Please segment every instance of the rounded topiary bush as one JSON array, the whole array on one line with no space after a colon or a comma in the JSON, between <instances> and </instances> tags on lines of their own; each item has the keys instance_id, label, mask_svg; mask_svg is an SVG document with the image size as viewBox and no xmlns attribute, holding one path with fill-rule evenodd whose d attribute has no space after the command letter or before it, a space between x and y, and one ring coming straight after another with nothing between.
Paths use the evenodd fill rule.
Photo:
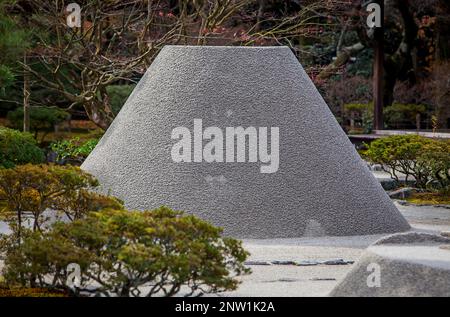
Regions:
<instances>
[{"instance_id":1,"label":"rounded topiary bush","mask_svg":"<svg viewBox=\"0 0 450 317\"><path fill-rule=\"evenodd\" d=\"M376 164L380 164L386 172L390 173L395 180L399 182L399 175L404 175L407 183L409 176L413 179L416 187L424 189L436 189L448 191L450 186L450 142L447 140L443 140L427 138L417 135L395 135L376 140L368 145L367 150L362 152L362 155L371 162Z\"/></svg>"},{"instance_id":2,"label":"rounded topiary bush","mask_svg":"<svg viewBox=\"0 0 450 317\"><path fill-rule=\"evenodd\" d=\"M4 127L0 127L0 167L9 168L19 165L30 163L37 164L44 162L45 156L43 150L38 147L35 140L31 134L22 132Z\"/></svg>"}]
</instances>

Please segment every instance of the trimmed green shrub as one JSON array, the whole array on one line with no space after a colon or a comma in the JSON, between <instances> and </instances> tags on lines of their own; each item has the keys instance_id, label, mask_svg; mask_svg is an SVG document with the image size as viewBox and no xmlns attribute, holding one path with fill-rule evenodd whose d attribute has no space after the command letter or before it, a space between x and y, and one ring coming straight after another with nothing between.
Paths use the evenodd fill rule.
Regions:
<instances>
[{"instance_id":1,"label":"trimmed green shrub","mask_svg":"<svg viewBox=\"0 0 450 317\"><path fill-rule=\"evenodd\" d=\"M243 264L249 254L241 247L241 242L231 238L221 238L221 229L190 215L173 211L165 207L150 211L108 210L90 214L85 218L69 223L57 223L47 232L35 232L26 236L21 245L7 250L3 274L7 285L19 285L23 287L40 287L70 291L75 295L91 294L105 296L174 296L183 290L187 296L191 296L236 289L239 282L235 277L250 272ZM66 286L71 273L68 267L75 264L80 268L78 279L79 284L72 288Z\"/></svg>"},{"instance_id":2,"label":"trimmed green shrub","mask_svg":"<svg viewBox=\"0 0 450 317\"><path fill-rule=\"evenodd\" d=\"M394 128L407 125L417 127L416 116L419 115L422 117L427 114L427 109L425 105L409 104L400 104L396 103L391 106L387 107L383 110L384 114L384 120L387 128Z\"/></svg>"},{"instance_id":3,"label":"trimmed green shrub","mask_svg":"<svg viewBox=\"0 0 450 317\"><path fill-rule=\"evenodd\" d=\"M35 140L31 134L22 132L4 127L0 127L0 167L11 168L17 165L30 163L37 164L44 162L45 158L44 152L37 145Z\"/></svg>"},{"instance_id":4,"label":"trimmed green shrub","mask_svg":"<svg viewBox=\"0 0 450 317\"><path fill-rule=\"evenodd\" d=\"M436 188L447 191L450 184L450 177L449 173L450 165L450 142L447 140L441 140L431 139L415 135L397 135L376 140L369 144L367 150L362 152L363 156L373 163L382 165L386 172L390 173L393 179L398 181L399 173L404 174L407 180L413 177L418 188Z\"/></svg>"},{"instance_id":5,"label":"trimmed green shrub","mask_svg":"<svg viewBox=\"0 0 450 317\"><path fill-rule=\"evenodd\" d=\"M443 192L450 196L450 141L436 141L436 140L425 145L424 149L423 149L418 157L418 165L426 168L426 174L428 174L431 181Z\"/></svg>"},{"instance_id":6,"label":"trimmed green shrub","mask_svg":"<svg viewBox=\"0 0 450 317\"><path fill-rule=\"evenodd\" d=\"M52 129L58 124L68 119L69 113L61 109L52 107L30 107L30 130L35 131L45 130L47 131ZM11 124L13 128L19 128L23 126L23 119L24 115L23 108L21 107L13 111L8 112L7 117Z\"/></svg>"}]
</instances>

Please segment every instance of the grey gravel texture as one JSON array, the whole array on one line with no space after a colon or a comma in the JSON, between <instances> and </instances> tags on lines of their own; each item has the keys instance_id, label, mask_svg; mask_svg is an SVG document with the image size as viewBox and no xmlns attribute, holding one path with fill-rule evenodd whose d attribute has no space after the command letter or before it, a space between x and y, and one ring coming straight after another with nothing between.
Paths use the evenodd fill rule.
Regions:
<instances>
[{"instance_id":1,"label":"grey gravel texture","mask_svg":"<svg viewBox=\"0 0 450 317\"><path fill-rule=\"evenodd\" d=\"M436 297L450 297L450 250L445 248L450 245L450 240L437 235L435 236L424 233L412 232L412 233L396 235L379 240L366 250L354 266L329 294L333 296L340 296L358 297L362 296L379 297L391 296ZM379 287L369 287L367 281L369 276L373 271L368 271L369 265L377 264L379 268L380 283Z\"/></svg>"},{"instance_id":2,"label":"grey gravel texture","mask_svg":"<svg viewBox=\"0 0 450 317\"><path fill-rule=\"evenodd\" d=\"M164 205L196 215L225 229L225 234L240 238L282 238L312 236L339 236L402 232L410 228L359 156L302 67L288 47L215 47L165 46L139 83L119 114L95 149L81 167L99 178L104 190L124 200L128 208L141 210L154 208ZM203 129L212 125L225 131L225 127L280 127L280 166L276 173L260 174L261 163L174 163L171 158L171 149L176 140L171 139L172 128L183 126L193 130L193 119L203 119Z\"/></svg>"},{"instance_id":3,"label":"grey gravel texture","mask_svg":"<svg viewBox=\"0 0 450 317\"><path fill-rule=\"evenodd\" d=\"M450 244L450 239L439 235L422 232L407 232L409 233L396 234L381 238L380 240L376 241L373 245L403 244L413 243L416 244L426 244L439 243Z\"/></svg>"}]
</instances>

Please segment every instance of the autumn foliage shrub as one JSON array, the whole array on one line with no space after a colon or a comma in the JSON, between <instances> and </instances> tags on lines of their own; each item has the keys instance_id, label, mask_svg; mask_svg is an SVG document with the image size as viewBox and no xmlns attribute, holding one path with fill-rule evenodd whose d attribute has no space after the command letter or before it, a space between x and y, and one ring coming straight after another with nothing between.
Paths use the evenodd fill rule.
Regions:
<instances>
[{"instance_id":1,"label":"autumn foliage shrub","mask_svg":"<svg viewBox=\"0 0 450 317\"><path fill-rule=\"evenodd\" d=\"M47 289L51 297L55 291L76 296L98 295L103 296L173 296L181 292L187 296L235 289L238 284L237 276L248 273L248 269L243 264L248 255L238 240L222 237L222 230L196 217L162 207L155 210L142 212L124 210L123 203L116 198L92 191L100 184L94 177L75 166L39 165L28 164L9 169L0 169L0 200L4 206L0 213L1 218L7 221L11 230L11 234L0 234L0 255L5 261L0 277L6 286L0 289L0 295L10 296L32 295L32 289ZM78 285L70 284L73 264L79 267Z\"/></svg>"},{"instance_id":2,"label":"autumn foliage shrub","mask_svg":"<svg viewBox=\"0 0 450 317\"><path fill-rule=\"evenodd\" d=\"M41 230L43 225L48 221L63 216L71 220L80 218L89 212L109 208L123 208L122 203L116 198L90 192L99 185L98 181L91 175L74 166L38 165L27 164L8 169L0 169L0 201L4 202L5 207L0 212L2 219L17 227L18 240L20 240L20 232L26 220L34 230Z\"/></svg>"}]
</instances>

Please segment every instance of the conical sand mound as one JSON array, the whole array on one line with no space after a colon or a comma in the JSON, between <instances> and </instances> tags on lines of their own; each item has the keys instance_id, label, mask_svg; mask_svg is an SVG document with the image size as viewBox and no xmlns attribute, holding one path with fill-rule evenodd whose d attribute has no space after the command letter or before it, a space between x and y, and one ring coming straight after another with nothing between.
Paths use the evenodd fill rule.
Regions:
<instances>
[{"instance_id":1,"label":"conical sand mound","mask_svg":"<svg viewBox=\"0 0 450 317\"><path fill-rule=\"evenodd\" d=\"M141 80L112 125L82 167L99 178L105 190L125 200L127 207L137 209L150 209L163 205L193 213L225 229L226 234L242 238L300 237L307 235L358 235L406 231L409 226L371 174L336 121L310 79L289 49L284 47L247 48L241 47L202 47L166 46ZM244 135L248 133L246 139L235 137L235 133Z\"/></svg>"}]
</instances>

